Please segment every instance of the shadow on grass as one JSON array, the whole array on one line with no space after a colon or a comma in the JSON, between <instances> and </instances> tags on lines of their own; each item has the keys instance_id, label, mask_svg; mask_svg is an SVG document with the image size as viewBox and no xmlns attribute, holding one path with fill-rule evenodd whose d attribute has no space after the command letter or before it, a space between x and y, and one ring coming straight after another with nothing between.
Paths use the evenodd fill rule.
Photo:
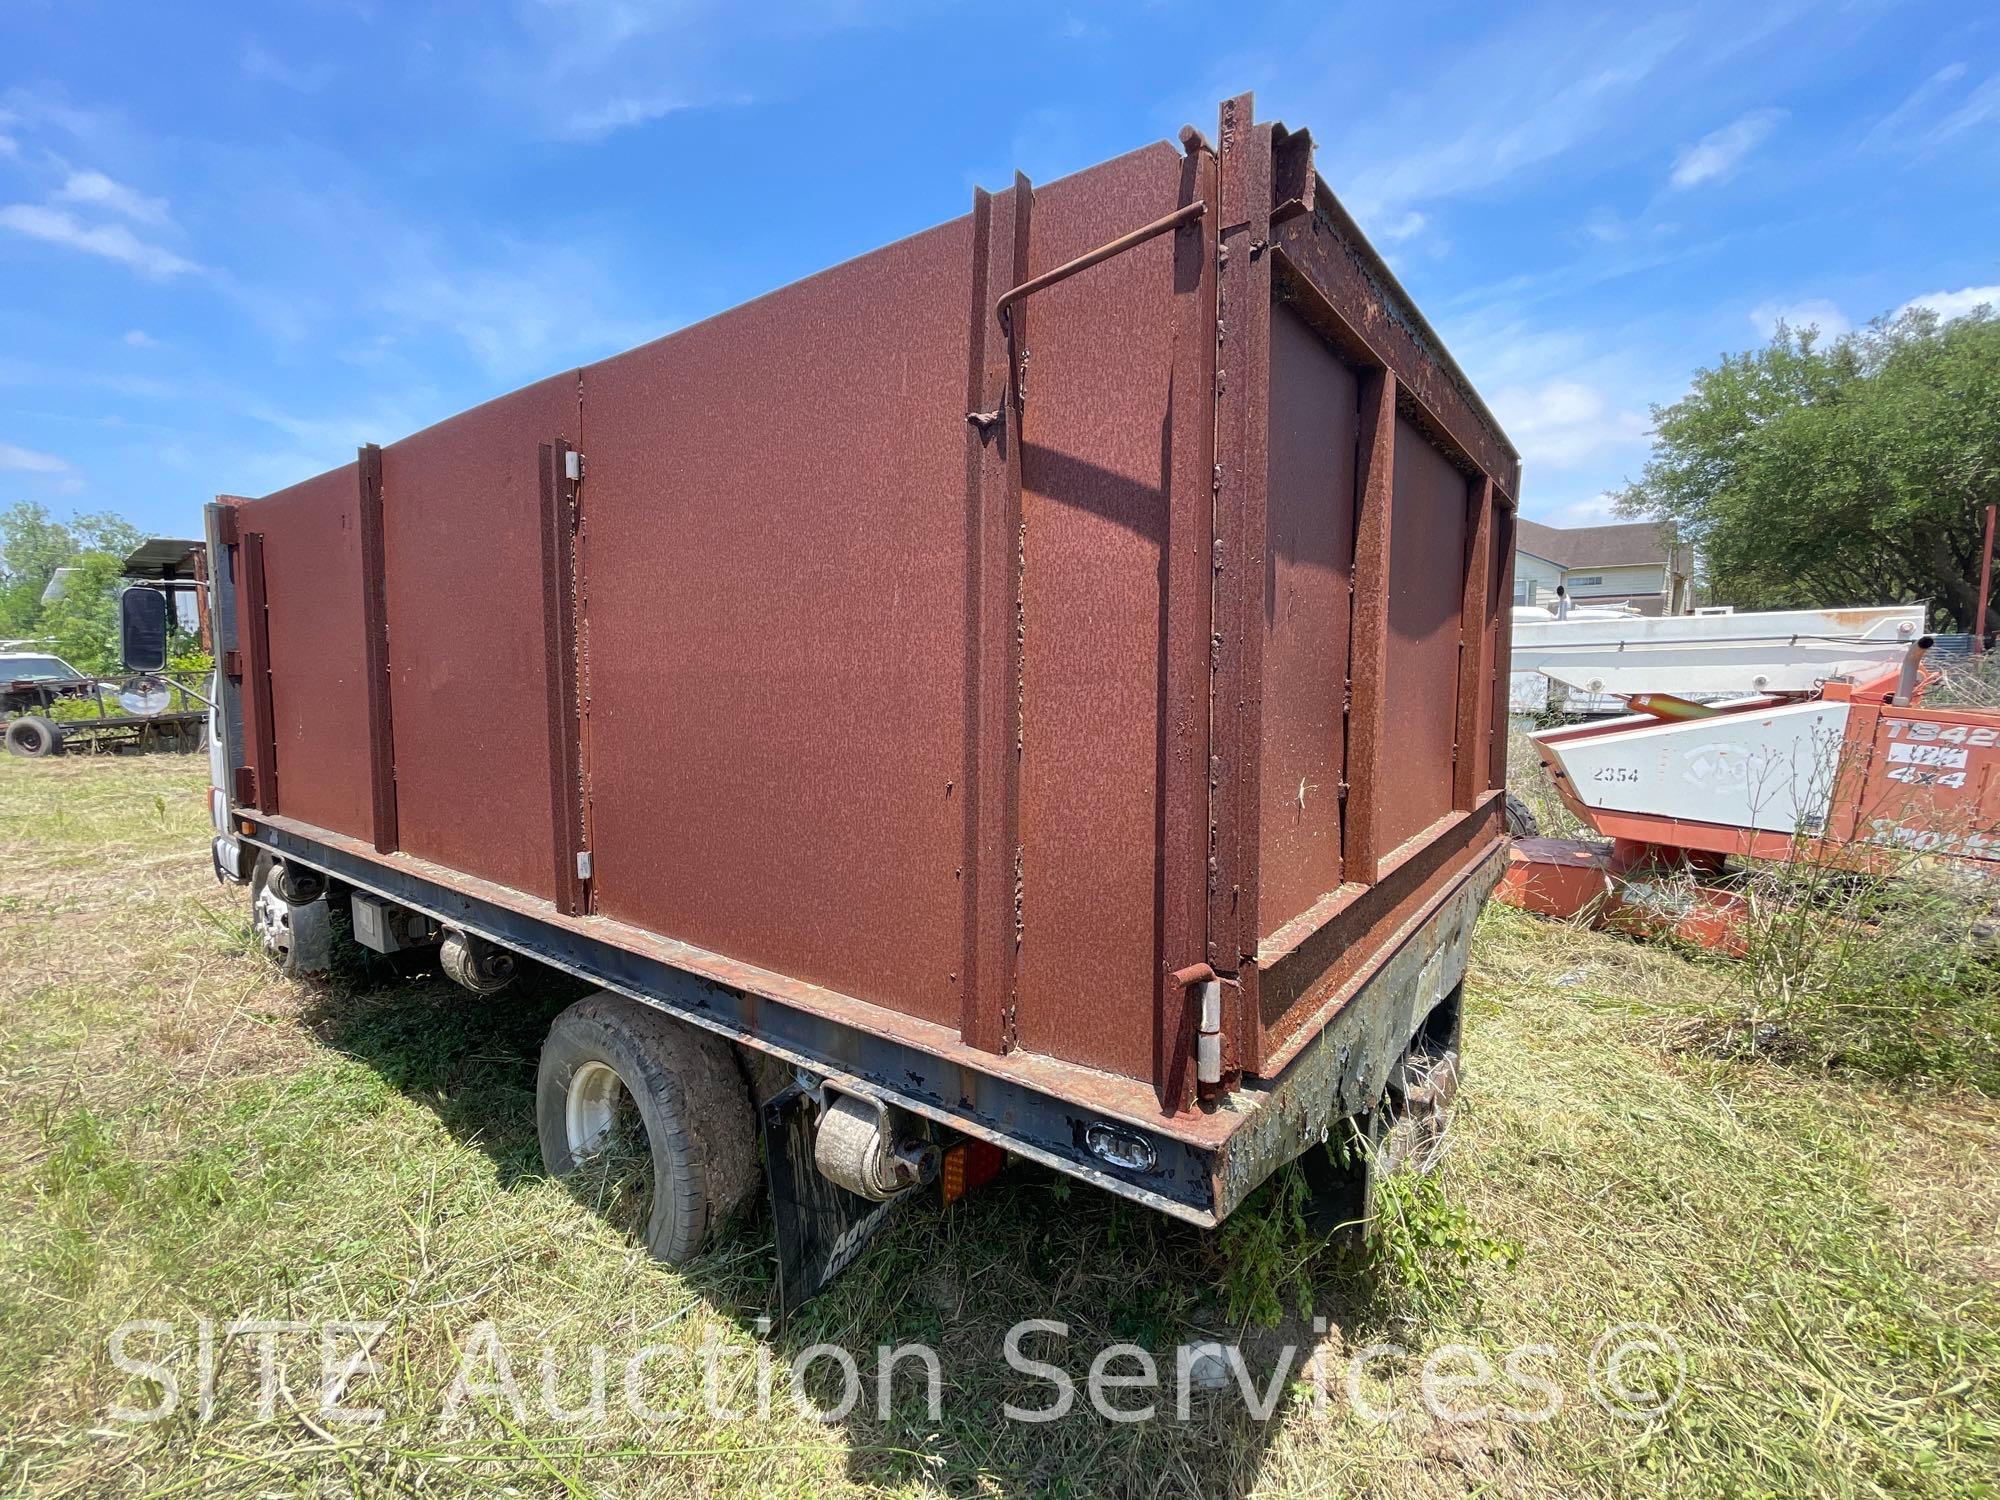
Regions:
<instances>
[{"instance_id":1,"label":"shadow on grass","mask_svg":"<svg viewBox=\"0 0 2000 1500\"><path fill-rule=\"evenodd\" d=\"M836 1345L854 1360L859 1399L838 1421L848 1444L848 1478L871 1485L1028 1494L1245 1493L1256 1485L1267 1447L1298 1403L1316 1400L1310 1361L1328 1326L1335 1330L1322 1376L1329 1403L1344 1401L1341 1346L1361 1347L1384 1327L1392 1312L1359 1262L1335 1250L1277 1272L1288 1309L1278 1328L1247 1328L1226 1319L1224 1286L1233 1252L1230 1242L1027 1164L1017 1164L993 1184L947 1210L926 1193L902 1205L853 1267L779 1331L764 1322L776 1304L771 1219L761 1196L707 1255L677 1272L700 1297L775 1354L774 1404L792 1403L785 1367L801 1372L804 1391L821 1411L839 1407L846 1377L838 1358L814 1346ZM535 1129L535 1081L539 1048L553 1018L589 988L556 973L530 971L510 992L480 999L433 974L404 979L379 966L324 983L307 1018L320 1037L432 1111L450 1133L491 1156L503 1188L544 1176ZM1093 1405L1089 1372L1101 1356L1110 1378L1144 1375L1144 1362L1116 1345L1137 1346L1154 1362L1158 1387L1101 1385L1102 1405ZM887 1351L906 1344L936 1351L939 1398L934 1416L925 1364L914 1354L892 1362L886 1402L879 1377ZM1060 1369L1074 1389L1063 1415L1028 1421L1006 1410L1043 1414L1063 1405L1062 1382L1030 1360ZM1184 1382L1180 1350L1221 1344L1221 1358L1195 1359ZM1136 1413L1153 1406L1151 1420L1117 1420L1103 1412ZM1020 1331L1010 1359L1009 1333L1032 1319L1049 1326ZM1302 1282L1314 1316L1297 1311ZM574 1186L578 1199L594 1207L589 1186Z\"/></svg>"}]
</instances>

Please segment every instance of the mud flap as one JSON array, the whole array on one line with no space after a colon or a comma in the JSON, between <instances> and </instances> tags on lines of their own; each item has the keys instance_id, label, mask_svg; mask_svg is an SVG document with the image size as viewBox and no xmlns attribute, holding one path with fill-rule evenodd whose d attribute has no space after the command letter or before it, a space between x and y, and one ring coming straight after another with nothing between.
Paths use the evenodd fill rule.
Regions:
<instances>
[{"instance_id":1,"label":"mud flap","mask_svg":"<svg viewBox=\"0 0 2000 1500\"><path fill-rule=\"evenodd\" d=\"M1377 1197L1383 1179L1400 1171L1428 1174L1441 1158L1458 1084L1462 1013L1462 981L1430 1012L1392 1066L1387 1086L1374 1109L1336 1123L1327 1141L1308 1149L1300 1158L1308 1193L1304 1214L1309 1231L1323 1235L1345 1230L1358 1239L1372 1232Z\"/></svg>"},{"instance_id":2,"label":"mud flap","mask_svg":"<svg viewBox=\"0 0 2000 1500\"><path fill-rule=\"evenodd\" d=\"M1310 1147L1299 1159L1308 1194L1302 1211L1309 1233L1325 1237L1340 1232L1357 1241L1363 1237L1373 1215L1378 1178L1375 1169L1373 1141L1381 1133L1374 1123L1376 1116L1362 1116L1338 1122L1328 1140Z\"/></svg>"},{"instance_id":3,"label":"mud flap","mask_svg":"<svg viewBox=\"0 0 2000 1500\"><path fill-rule=\"evenodd\" d=\"M898 1205L912 1196L909 1192L879 1203L854 1193L821 1175L814 1161L814 1125L818 1106L812 1094L792 1084L762 1105L760 1115L766 1158L766 1181L772 1206L778 1266L778 1320L781 1327L791 1314L826 1287L859 1256Z\"/></svg>"}]
</instances>

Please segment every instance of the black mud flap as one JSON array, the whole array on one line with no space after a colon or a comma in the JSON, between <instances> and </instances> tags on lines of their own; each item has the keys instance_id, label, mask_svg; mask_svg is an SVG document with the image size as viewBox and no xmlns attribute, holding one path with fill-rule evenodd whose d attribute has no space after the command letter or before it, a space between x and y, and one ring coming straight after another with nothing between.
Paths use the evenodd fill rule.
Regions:
<instances>
[{"instance_id":1,"label":"black mud flap","mask_svg":"<svg viewBox=\"0 0 2000 1500\"><path fill-rule=\"evenodd\" d=\"M1339 1233L1358 1243L1372 1220L1378 1181L1374 1167L1371 1137L1379 1135L1367 1116L1337 1122L1328 1141L1310 1146L1299 1159L1308 1193L1302 1212L1309 1232L1322 1237Z\"/></svg>"},{"instance_id":2,"label":"black mud flap","mask_svg":"<svg viewBox=\"0 0 2000 1500\"><path fill-rule=\"evenodd\" d=\"M842 1187L818 1172L814 1159L814 1124L818 1106L811 1094L794 1084L767 1101L760 1111L778 1262L778 1322L781 1327L794 1311L820 1292L856 1260L892 1212L910 1193L885 1201L869 1200Z\"/></svg>"}]
</instances>

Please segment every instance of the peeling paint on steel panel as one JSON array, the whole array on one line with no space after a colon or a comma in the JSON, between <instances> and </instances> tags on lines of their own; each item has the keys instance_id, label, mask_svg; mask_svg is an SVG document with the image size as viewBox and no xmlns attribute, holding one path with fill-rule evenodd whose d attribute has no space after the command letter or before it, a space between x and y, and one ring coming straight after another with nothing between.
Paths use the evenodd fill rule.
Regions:
<instances>
[{"instance_id":1,"label":"peeling paint on steel panel","mask_svg":"<svg viewBox=\"0 0 2000 1500\"><path fill-rule=\"evenodd\" d=\"M958 1028L963 922L958 889L964 822L965 398L972 228L969 215L585 370L588 695L587 773L591 799L596 911Z\"/></svg>"},{"instance_id":2,"label":"peeling paint on steel panel","mask_svg":"<svg viewBox=\"0 0 2000 1500\"><path fill-rule=\"evenodd\" d=\"M381 457L398 830L404 850L543 897L553 896L546 634L543 610L540 444L576 435L575 377L565 374L545 380L385 447Z\"/></svg>"},{"instance_id":3,"label":"peeling paint on steel panel","mask_svg":"<svg viewBox=\"0 0 2000 1500\"><path fill-rule=\"evenodd\" d=\"M1024 684L1021 814L1023 925L1017 1022L1022 1047L1136 1077L1150 1076L1159 935L1156 926L1165 654L1163 568L1171 474L1175 239L1161 236L1037 294L1030 304L1024 350L1034 372L1023 414ZM1058 265L1177 207L1180 153L1158 145L1037 190L1032 227L1034 268Z\"/></svg>"},{"instance_id":4,"label":"peeling paint on steel panel","mask_svg":"<svg viewBox=\"0 0 2000 1500\"><path fill-rule=\"evenodd\" d=\"M1341 792L1345 769L1343 716L1353 562L1357 385L1354 374L1298 316L1280 304L1272 312L1266 566L1265 571L1258 921L1268 935L1341 884Z\"/></svg>"},{"instance_id":5,"label":"peeling paint on steel panel","mask_svg":"<svg viewBox=\"0 0 2000 1500\"><path fill-rule=\"evenodd\" d=\"M1455 735L1468 480L1444 458L1407 419L1398 417L1396 428L1388 601L1389 669L1385 680L1382 779L1375 793L1379 854L1386 856L1448 811L1453 803L1452 747Z\"/></svg>"},{"instance_id":6,"label":"peeling paint on steel panel","mask_svg":"<svg viewBox=\"0 0 2000 1500\"><path fill-rule=\"evenodd\" d=\"M271 673L270 697L280 793L286 816L339 833L373 840L374 809L357 465L351 463L238 508L239 529L262 533Z\"/></svg>"}]
</instances>

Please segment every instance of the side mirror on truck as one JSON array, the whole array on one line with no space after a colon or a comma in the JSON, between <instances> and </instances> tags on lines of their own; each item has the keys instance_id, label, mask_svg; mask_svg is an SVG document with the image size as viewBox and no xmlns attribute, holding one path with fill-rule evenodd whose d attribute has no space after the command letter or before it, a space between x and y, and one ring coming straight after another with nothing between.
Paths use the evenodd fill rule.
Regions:
<instances>
[{"instance_id":1,"label":"side mirror on truck","mask_svg":"<svg viewBox=\"0 0 2000 1500\"><path fill-rule=\"evenodd\" d=\"M120 597L121 662L127 671L141 673L159 672L165 669L167 658L168 624L168 599L163 591L139 584L125 589Z\"/></svg>"}]
</instances>

